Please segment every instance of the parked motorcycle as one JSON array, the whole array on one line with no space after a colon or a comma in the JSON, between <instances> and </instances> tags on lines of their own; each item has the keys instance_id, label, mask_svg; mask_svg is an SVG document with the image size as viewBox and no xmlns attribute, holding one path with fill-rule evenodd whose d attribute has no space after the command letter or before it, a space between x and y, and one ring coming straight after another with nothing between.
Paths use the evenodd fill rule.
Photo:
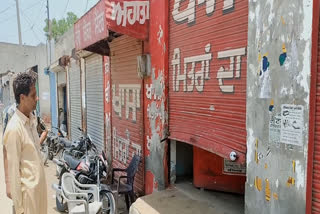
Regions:
<instances>
[{"instance_id":1,"label":"parked motorcycle","mask_svg":"<svg viewBox=\"0 0 320 214\"><path fill-rule=\"evenodd\" d=\"M113 213L115 208L113 203L114 199L111 199L113 196L107 185L101 184L101 180L107 177L108 169L108 164L106 156L104 152L98 155L95 145L93 145L93 149L96 154L90 154L88 153L79 160L75 158L68 154L65 154L62 160L54 159L54 162L62 168L59 177L59 185L55 188L57 191L56 198L56 202L57 210L61 212L67 210L67 205L62 196L57 189L61 188L61 182L62 176L65 172L69 172L73 174L78 182L82 184L96 184L101 191L100 197L103 204L103 213Z\"/></svg>"},{"instance_id":2,"label":"parked motorcycle","mask_svg":"<svg viewBox=\"0 0 320 214\"><path fill-rule=\"evenodd\" d=\"M48 152L49 150L48 158L51 160L56 156L60 154L61 153L63 149L68 148L72 146L72 142L67 139L66 137L66 133L62 130L61 129L56 127L51 127L58 130L57 134L50 130L47 136L46 143L47 141L48 147ZM81 139L82 138L78 139L81 140Z\"/></svg>"},{"instance_id":3,"label":"parked motorcycle","mask_svg":"<svg viewBox=\"0 0 320 214\"><path fill-rule=\"evenodd\" d=\"M60 148L57 155L57 159L59 160L63 160L65 156L68 157L70 156L74 159L79 160L88 152L94 149L96 149L94 144L92 142L90 135L86 135L80 127L77 128L82 132L82 136L76 141L72 142L63 137L58 137L58 141L60 146ZM57 170L57 175L58 177L61 173L61 166L57 164L56 168Z\"/></svg>"}]
</instances>

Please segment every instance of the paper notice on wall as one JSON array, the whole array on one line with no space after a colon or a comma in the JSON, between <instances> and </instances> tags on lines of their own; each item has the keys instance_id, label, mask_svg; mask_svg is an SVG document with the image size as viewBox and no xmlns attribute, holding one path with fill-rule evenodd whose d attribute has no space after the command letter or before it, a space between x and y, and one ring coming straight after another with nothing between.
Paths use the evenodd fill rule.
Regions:
<instances>
[{"instance_id":1,"label":"paper notice on wall","mask_svg":"<svg viewBox=\"0 0 320 214\"><path fill-rule=\"evenodd\" d=\"M280 145L281 129L281 113L277 113L279 114L273 115L271 117L269 123L269 142L272 144Z\"/></svg>"},{"instance_id":2,"label":"paper notice on wall","mask_svg":"<svg viewBox=\"0 0 320 214\"><path fill-rule=\"evenodd\" d=\"M271 98L271 80L270 73L269 69L267 69L260 78L261 90L260 88L259 98L264 99Z\"/></svg>"},{"instance_id":3,"label":"paper notice on wall","mask_svg":"<svg viewBox=\"0 0 320 214\"><path fill-rule=\"evenodd\" d=\"M304 112L304 107L300 105L293 105L285 104L281 106L281 143L290 144L300 146L304 145L303 144L303 140L302 142L303 136L302 136L304 125L304 120L303 116Z\"/></svg>"},{"instance_id":4,"label":"paper notice on wall","mask_svg":"<svg viewBox=\"0 0 320 214\"><path fill-rule=\"evenodd\" d=\"M245 163L241 164L236 162L234 162L230 160L224 159L224 173L241 174L245 174L246 172L246 165Z\"/></svg>"}]
</instances>

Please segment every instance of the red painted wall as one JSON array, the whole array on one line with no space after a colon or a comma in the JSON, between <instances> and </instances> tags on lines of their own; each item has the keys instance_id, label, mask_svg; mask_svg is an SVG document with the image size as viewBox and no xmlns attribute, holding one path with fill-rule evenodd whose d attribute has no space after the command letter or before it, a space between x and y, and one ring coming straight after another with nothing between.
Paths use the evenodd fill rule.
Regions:
<instances>
[{"instance_id":1,"label":"red painted wall","mask_svg":"<svg viewBox=\"0 0 320 214\"><path fill-rule=\"evenodd\" d=\"M105 95L104 98L104 105L105 125L105 143L106 153L108 158L109 164L112 160L112 143L111 116L112 107L111 90L112 82L111 84L110 59L108 56L104 56L103 60L104 86Z\"/></svg>"},{"instance_id":2,"label":"red painted wall","mask_svg":"<svg viewBox=\"0 0 320 214\"><path fill-rule=\"evenodd\" d=\"M151 194L154 189L162 189L168 185L167 142L165 141L160 144L160 140L167 137L167 130L168 122L167 120L168 104L167 100L168 96L168 90L167 86L168 80L168 0L150 0L150 13L149 36L149 41L145 43L145 52L150 54L152 66L150 76L144 79L144 103L145 143L146 169L145 177L145 186L146 194Z\"/></svg>"},{"instance_id":3,"label":"red painted wall","mask_svg":"<svg viewBox=\"0 0 320 214\"><path fill-rule=\"evenodd\" d=\"M245 174L236 174L230 175L230 173L224 171L224 159L219 156L194 146L193 149L193 185L199 188L212 189L220 191L230 192L243 194L245 189L245 182L246 178Z\"/></svg>"}]
</instances>

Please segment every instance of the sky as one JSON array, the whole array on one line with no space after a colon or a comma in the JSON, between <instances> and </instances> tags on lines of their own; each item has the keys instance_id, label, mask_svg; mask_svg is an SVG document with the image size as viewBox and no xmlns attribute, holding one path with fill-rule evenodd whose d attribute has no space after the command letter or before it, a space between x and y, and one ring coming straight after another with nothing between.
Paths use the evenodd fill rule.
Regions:
<instances>
[{"instance_id":1,"label":"sky","mask_svg":"<svg viewBox=\"0 0 320 214\"><path fill-rule=\"evenodd\" d=\"M47 10L46 8L47 0L19 0L20 16L21 29L22 39L22 43L26 45L32 45L34 46L40 43L46 43L46 38L43 29L45 26L45 21L44 21L47 17ZM16 0L0 0L0 42L14 43L17 44L19 43L16 9ZM93 6L99 1L97 0L49 0L50 15L50 19L54 18L59 19L67 16L67 12L72 12L76 14L79 18Z\"/></svg>"}]
</instances>

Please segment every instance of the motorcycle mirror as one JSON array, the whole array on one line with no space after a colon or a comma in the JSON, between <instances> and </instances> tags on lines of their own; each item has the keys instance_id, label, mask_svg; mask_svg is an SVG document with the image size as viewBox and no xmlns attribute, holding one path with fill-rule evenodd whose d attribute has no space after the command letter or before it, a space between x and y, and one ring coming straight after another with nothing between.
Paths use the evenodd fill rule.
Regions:
<instances>
[{"instance_id":1,"label":"motorcycle mirror","mask_svg":"<svg viewBox=\"0 0 320 214\"><path fill-rule=\"evenodd\" d=\"M90 142L91 144L92 142L92 140L90 135L88 134L87 136Z\"/></svg>"}]
</instances>

